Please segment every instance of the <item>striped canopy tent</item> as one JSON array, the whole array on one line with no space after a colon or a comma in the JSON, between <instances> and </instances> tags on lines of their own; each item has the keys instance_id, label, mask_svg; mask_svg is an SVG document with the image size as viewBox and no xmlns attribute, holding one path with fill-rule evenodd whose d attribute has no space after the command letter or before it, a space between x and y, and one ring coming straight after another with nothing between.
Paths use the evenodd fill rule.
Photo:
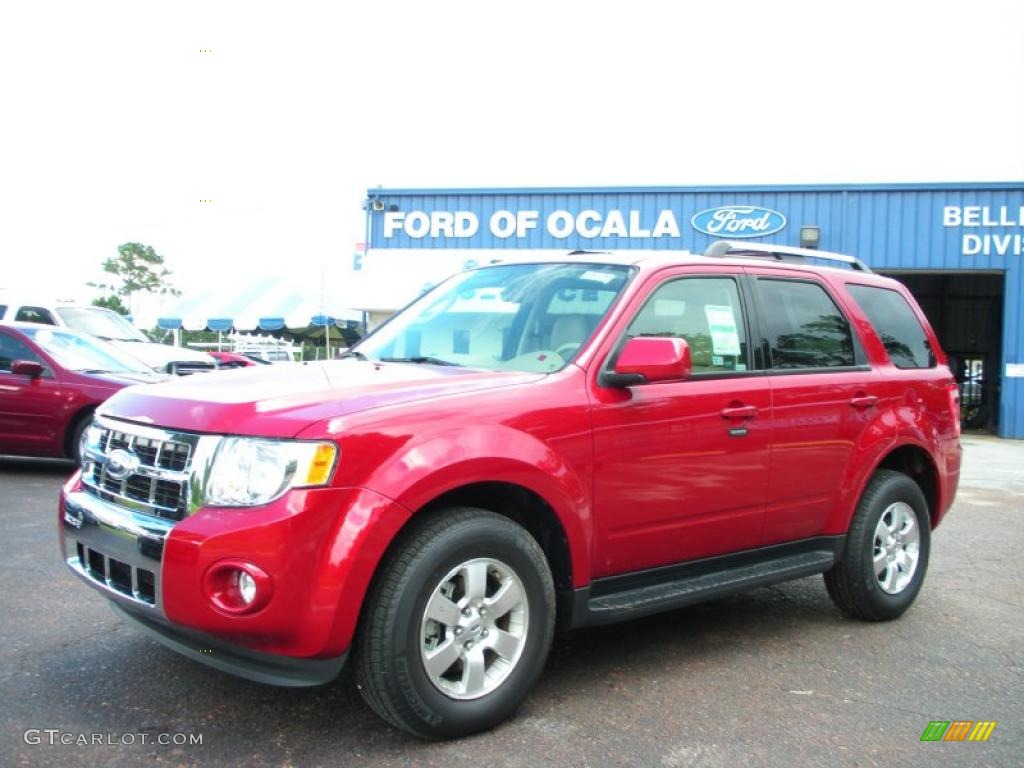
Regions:
<instances>
[{"instance_id":1,"label":"striped canopy tent","mask_svg":"<svg viewBox=\"0 0 1024 768\"><path fill-rule=\"evenodd\" d=\"M253 331L267 332L304 329L314 327L344 326L348 321L359 322L362 313L340 306L329 298L321 299L319 289L302 290L287 279L268 277L233 289L215 288L200 294L185 297L164 307L159 314L157 323L160 328L168 330Z\"/></svg>"}]
</instances>

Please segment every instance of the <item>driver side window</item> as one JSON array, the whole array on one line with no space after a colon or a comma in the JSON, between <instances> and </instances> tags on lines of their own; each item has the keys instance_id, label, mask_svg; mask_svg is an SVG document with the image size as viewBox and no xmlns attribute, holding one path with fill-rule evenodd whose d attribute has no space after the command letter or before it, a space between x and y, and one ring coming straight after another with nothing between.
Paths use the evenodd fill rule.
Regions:
<instances>
[{"instance_id":1,"label":"driver side window","mask_svg":"<svg viewBox=\"0 0 1024 768\"><path fill-rule=\"evenodd\" d=\"M43 363L32 350L20 341L4 333L0 333L0 372L5 372L9 373L11 370L11 365L14 360L25 360Z\"/></svg>"},{"instance_id":2,"label":"driver side window","mask_svg":"<svg viewBox=\"0 0 1024 768\"><path fill-rule=\"evenodd\" d=\"M738 372L747 371L748 344L738 288L735 279L723 277L685 277L671 280L658 287L632 321L627 331L629 337L643 336L676 337L685 339L690 348L694 375Z\"/></svg>"}]
</instances>

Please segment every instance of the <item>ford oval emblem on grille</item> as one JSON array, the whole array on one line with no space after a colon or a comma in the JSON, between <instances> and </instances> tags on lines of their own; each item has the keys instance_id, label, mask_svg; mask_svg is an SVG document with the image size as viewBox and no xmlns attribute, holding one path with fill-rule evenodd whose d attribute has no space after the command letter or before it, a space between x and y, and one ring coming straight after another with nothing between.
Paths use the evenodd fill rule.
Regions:
<instances>
[{"instance_id":1,"label":"ford oval emblem on grille","mask_svg":"<svg viewBox=\"0 0 1024 768\"><path fill-rule=\"evenodd\" d=\"M140 460L138 456L126 450L118 448L111 451L107 457L106 466L106 473L109 478L120 481L125 479L129 476L137 471L140 465Z\"/></svg>"}]
</instances>

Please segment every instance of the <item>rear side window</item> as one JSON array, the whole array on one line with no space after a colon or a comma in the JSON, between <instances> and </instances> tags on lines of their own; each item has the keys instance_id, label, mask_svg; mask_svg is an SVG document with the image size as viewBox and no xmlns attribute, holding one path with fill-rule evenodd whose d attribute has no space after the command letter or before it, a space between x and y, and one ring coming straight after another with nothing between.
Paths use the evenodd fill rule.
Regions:
<instances>
[{"instance_id":1,"label":"rear side window","mask_svg":"<svg viewBox=\"0 0 1024 768\"><path fill-rule=\"evenodd\" d=\"M771 365L773 369L816 369L852 367L856 362L852 333L848 321L822 286L813 282L762 278L757 281L766 334L770 345Z\"/></svg>"},{"instance_id":2,"label":"rear side window","mask_svg":"<svg viewBox=\"0 0 1024 768\"><path fill-rule=\"evenodd\" d=\"M936 362L924 328L903 296L898 292L890 289L872 286L847 284L847 288L862 309L881 340L891 360L896 367L906 369L934 367Z\"/></svg>"},{"instance_id":3,"label":"rear side window","mask_svg":"<svg viewBox=\"0 0 1024 768\"><path fill-rule=\"evenodd\" d=\"M1 304L0 305L0 319L3 319L6 313L7 309L7 305Z\"/></svg>"},{"instance_id":4,"label":"rear side window","mask_svg":"<svg viewBox=\"0 0 1024 768\"><path fill-rule=\"evenodd\" d=\"M57 325L52 315L48 310L38 307L24 306L20 307L15 317L15 321L39 323L44 324Z\"/></svg>"}]
</instances>

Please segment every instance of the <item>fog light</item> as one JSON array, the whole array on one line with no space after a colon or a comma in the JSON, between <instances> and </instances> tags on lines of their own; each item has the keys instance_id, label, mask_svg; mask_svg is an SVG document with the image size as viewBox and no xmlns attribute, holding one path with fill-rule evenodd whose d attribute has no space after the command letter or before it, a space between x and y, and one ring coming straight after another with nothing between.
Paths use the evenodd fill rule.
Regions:
<instances>
[{"instance_id":1,"label":"fog light","mask_svg":"<svg viewBox=\"0 0 1024 768\"><path fill-rule=\"evenodd\" d=\"M237 586L242 600L247 606L252 604L255 600L257 589L255 581L249 573L240 569L237 573Z\"/></svg>"},{"instance_id":2,"label":"fog light","mask_svg":"<svg viewBox=\"0 0 1024 768\"><path fill-rule=\"evenodd\" d=\"M273 583L269 575L257 566L249 562L240 560L223 560L216 563L207 570L203 580L204 591L207 598L214 607L221 612L234 615L254 613L266 605L273 594Z\"/></svg>"}]
</instances>

